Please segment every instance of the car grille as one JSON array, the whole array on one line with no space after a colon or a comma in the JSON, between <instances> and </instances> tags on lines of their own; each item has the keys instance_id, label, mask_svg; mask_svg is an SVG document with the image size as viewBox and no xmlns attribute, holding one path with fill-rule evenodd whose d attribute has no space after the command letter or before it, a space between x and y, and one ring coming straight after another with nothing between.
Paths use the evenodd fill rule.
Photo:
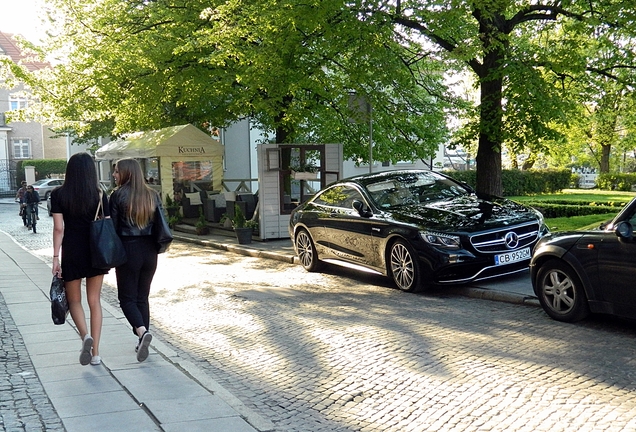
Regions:
<instances>
[{"instance_id":1,"label":"car grille","mask_svg":"<svg viewBox=\"0 0 636 432\"><path fill-rule=\"evenodd\" d=\"M506 246L505 237L508 233L513 232L518 236L518 246L513 249L525 247L534 243L538 239L540 225L536 222L532 222L526 224L508 227L494 231L474 235L469 238L472 245L478 252L487 253L497 253L506 252L511 249Z\"/></svg>"}]
</instances>

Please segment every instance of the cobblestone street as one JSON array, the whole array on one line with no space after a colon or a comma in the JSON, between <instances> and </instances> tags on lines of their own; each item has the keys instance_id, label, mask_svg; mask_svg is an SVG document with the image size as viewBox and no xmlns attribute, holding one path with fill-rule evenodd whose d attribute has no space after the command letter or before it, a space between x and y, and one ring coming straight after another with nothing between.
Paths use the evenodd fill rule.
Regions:
<instances>
[{"instance_id":1,"label":"cobblestone street","mask_svg":"<svg viewBox=\"0 0 636 432\"><path fill-rule=\"evenodd\" d=\"M279 431L636 431L636 327L633 323L598 317L573 325L550 320L541 308L448 295L442 290L420 295L401 293L386 281L369 275L352 274L340 269L329 269L324 273L307 273L301 267L272 260L253 258L176 241L169 252L161 256L151 295L151 330L185 359L194 362L244 404L275 424ZM0 204L0 229L12 235L21 244L50 263L52 221L41 208L37 235L23 228L15 206ZM115 273L113 269L105 279L104 300L116 306ZM131 346L136 342L131 332Z\"/></svg>"}]
</instances>

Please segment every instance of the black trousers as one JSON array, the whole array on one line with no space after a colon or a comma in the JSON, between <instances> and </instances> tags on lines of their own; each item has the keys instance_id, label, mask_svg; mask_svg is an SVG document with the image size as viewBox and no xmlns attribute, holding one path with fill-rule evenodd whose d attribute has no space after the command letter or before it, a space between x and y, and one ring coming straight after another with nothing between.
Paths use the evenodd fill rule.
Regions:
<instances>
[{"instance_id":1,"label":"black trousers","mask_svg":"<svg viewBox=\"0 0 636 432\"><path fill-rule=\"evenodd\" d=\"M150 286L157 267L157 247L153 236L132 236L130 237L121 237L127 256L127 262L116 268L116 275L119 301L121 309L132 327L133 333L137 334L135 329L144 326L148 329L150 328L150 317L149 300Z\"/></svg>"}]
</instances>

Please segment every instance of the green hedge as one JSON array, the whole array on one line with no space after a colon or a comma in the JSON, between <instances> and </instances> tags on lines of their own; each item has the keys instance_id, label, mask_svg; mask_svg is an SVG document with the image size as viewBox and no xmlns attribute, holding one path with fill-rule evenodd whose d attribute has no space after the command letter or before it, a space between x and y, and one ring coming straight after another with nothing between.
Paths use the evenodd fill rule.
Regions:
<instances>
[{"instance_id":1,"label":"green hedge","mask_svg":"<svg viewBox=\"0 0 636 432\"><path fill-rule=\"evenodd\" d=\"M572 203L564 204L555 203L552 201L539 201L533 202L529 201L522 204L533 207L542 213L545 218L569 217L576 216L582 216L596 214L607 214L605 213L616 214L620 209L620 207L609 205L590 205L594 203L587 203L576 205L572 205Z\"/></svg>"},{"instance_id":2,"label":"green hedge","mask_svg":"<svg viewBox=\"0 0 636 432\"><path fill-rule=\"evenodd\" d=\"M555 170L557 169L520 171L522 170L502 170L503 196L514 196L529 195L545 193L554 193L570 187L572 179L572 172L568 169ZM473 187L476 185L476 171L447 171L446 174L455 179L466 183Z\"/></svg>"},{"instance_id":3,"label":"green hedge","mask_svg":"<svg viewBox=\"0 0 636 432\"><path fill-rule=\"evenodd\" d=\"M626 202L622 201L612 201L592 202L584 200L576 200L554 199L544 199L532 201L532 199L523 200L523 204L533 205L532 206L544 204L569 205L580 206L590 206L601 207L605 206L614 208L614 210L618 210L626 205Z\"/></svg>"},{"instance_id":4,"label":"green hedge","mask_svg":"<svg viewBox=\"0 0 636 432\"><path fill-rule=\"evenodd\" d=\"M636 183L636 173L603 173L598 175L596 182L596 186L600 189L605 190L631 191Z\"/></svg>"},{"instance_id":5,"label":"green hedge","mask_svg":"<svg viewBox=\"0 0 636 432\"><path fill-rule=\"evenodd\" d=\"M24 160L17 162L16 171L17 184L20 185L23 180L25 180L25 175L24 166L35 166L36 180L43 179L50 175L54 176L63 175L66 171L67 159L39 159L37 160Z\"/></svg>"}]
</instances>

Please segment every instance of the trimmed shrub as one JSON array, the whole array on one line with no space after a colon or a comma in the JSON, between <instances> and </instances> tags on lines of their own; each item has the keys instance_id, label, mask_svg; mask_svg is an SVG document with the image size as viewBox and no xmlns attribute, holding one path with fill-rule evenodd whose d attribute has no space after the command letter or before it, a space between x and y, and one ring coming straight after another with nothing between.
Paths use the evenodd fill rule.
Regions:
<instances>
[{"instance_id":1,"label":"trimmed shrub","mask_svg":"<svg viewBox=\"0 0 636 432\"><path fill-rule=\"evenodd\" d=\"M622 201L592 202L581 200L550 199L544 199L540 200L535 201L529 200L522 202L532 206L544 204L565 205L583 206L606 207L612 207L616 211L625 206L626 203Z\"/></svg>"},{"instance_id":2,"label":"trimmed shrub","mask_svg":"<svg viewBox=\"0 0 636 432\"><path fill-rule=\"evenodd\" d=\"M66 172L67 159L38 159L36 160L22 160L17 162L16 167L16 171L17 185L21 184L21 181L25 180L25 175L24 166L34 166L36 173L36 180L47 178L48 175L62 175Z\"/></svg>"},{"instance_id":3,"label":"trimmed shrub","mask_svg":"<svg viewBox=\"0 0 636 432\"><path fill-rule=\"evenodd\" d=\"M557 170L555 169L522 171L513 169L514 170L502 170L503 196L516 196L558 192L570 186L572 179L572 174L570 170L566 169ZM476 185L476 171L449 171L445 173L455 179L466 183L473 187Z\"/></svg>"},{"instance_id":4,"label":"trimmed shrub","mask_svg":"<svg viewBox=\"0 0 636 432\"><path fill-rule=\"evenodd\" d=\"M466 170L464 171L444 171L444 175L445 174L449 176L458 181L463 182L469 185L474 188L476 185L476 171L472 170Z\"/></svg>"},{"instance_id":5,"label":"trimmed shrub","mask_svg":"<svg viewBox=\"0 0 636 432\"><path fill-rule=\"evenodd\" d=\"M600 189L605 190L631 191L636 183L636 173L603 173L598 175L596 182L596 186Z\"/></svg>"},{"instance_id":6,"label":"trimmed shrub","mask_svg":"<svg viewBox=\"0 0 636 432\"><path fill-rule=\"evenodd\" d=\"M588 203L579 205L565 204L557 204L550 201L539 201L535 202L524 202L525 205L533 207L542 213L545 218L567 217L597 214L615 214L621 209L614 206L606 205L591 205Z\"/></svg>"}]
</instances>

